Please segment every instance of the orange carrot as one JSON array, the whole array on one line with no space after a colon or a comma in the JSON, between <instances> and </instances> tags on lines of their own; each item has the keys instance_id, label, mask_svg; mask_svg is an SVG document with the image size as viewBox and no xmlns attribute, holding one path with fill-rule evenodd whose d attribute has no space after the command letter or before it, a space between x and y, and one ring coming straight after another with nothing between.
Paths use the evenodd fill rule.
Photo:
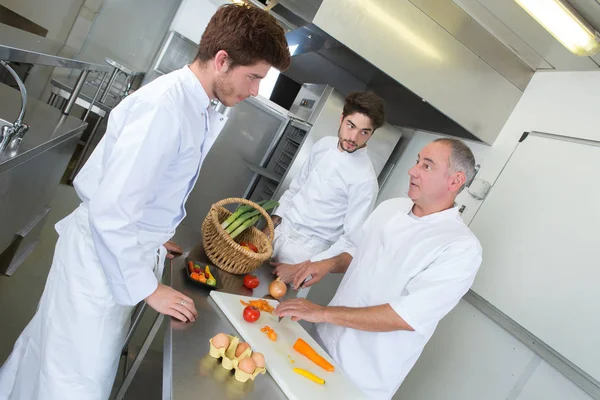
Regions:
<instances>
[{"instance_id":1,"label":"orange carrot","mask_svg":"<svg viewBox=\"0 0 600 400\"><path fill-rule=\"evenodd\" d=\"M334 366L321 356L307 343L302 339L298 338L293 347L296 351L305 356L313 362L327 371L334 372Z\"/></svg>"},{"instance_id":2,"label":"orange carrot","mask_svg":"<svg viewBox=\"0 0 600 400\"><path fill-rule=\"evenodd\" d=\"M261 328L261 332L267 334L268 338L273 341L276 341L277 339L277 334L272 328L268 326L263 326L265 327Z\"/></svg>"},{"instance_id":3,"label":"orange carrot","mask_svg":"<svg viewBox=\"0 0 600 400\"><path fill-rule=\"evenodd\" d=\"M188 269L190 274L194 273L195 272L194 268L194 264L193 261L188 261Z\"/></svg>"},{"instance_id":4,"label":"orange carrot","mask_svg":"<svg viewBox=\"0 0 600 400\"><path fill-rule=\"evenodd\" d=\"M266 300L262 299L257 299L259 300L250 300L249 302L245 302L242 300L240 300L240 303L245 306L252 306L260 310L268 313L273 314L274 309Z\"/></svg>"}]
</instances>

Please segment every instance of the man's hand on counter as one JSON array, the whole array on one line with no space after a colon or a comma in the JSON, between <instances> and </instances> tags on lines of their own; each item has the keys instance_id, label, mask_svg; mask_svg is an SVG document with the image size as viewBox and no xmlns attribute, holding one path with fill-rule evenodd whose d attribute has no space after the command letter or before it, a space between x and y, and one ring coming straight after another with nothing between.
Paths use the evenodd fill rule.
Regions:
<instances>
[{"instance_id":1,"label":"man's hand on counter","mask_svg":"<svg viewBox=\"0 0 600 400\"><path fill-rule=\"evenodd\" d=\"M292 300L287 300L279 304L275 310L275 314L282 317L291 316L292 321L303 320L314 323L320 323L325 322L324 317L326 307L315 304L305 299L290 299Z\"/></svg>"},{"instance_id":2,"label":"man's hand on counter","mask_svg":"<svg viewBox=\"0 0 600 400\"><path fill-rule=\"evenodd\" d=\"M156 290L149 296L145 300L147 304L159 313L171 316L183 322L194 322L198 316L193 300L183 294L168 286L161 284L159 284Z\"/></svg>"},{"instance_id":3,"label":"man's hand on counter","mask_svg":"<svg viewBox=\"0 0 600 400\"><path fill-rule=\"evenodd\" d=\"M174 259L174 258L183 254L183 249L172 241L167 241L164 245L167 251L167 259Z\"/></svg>"}]
</instances>

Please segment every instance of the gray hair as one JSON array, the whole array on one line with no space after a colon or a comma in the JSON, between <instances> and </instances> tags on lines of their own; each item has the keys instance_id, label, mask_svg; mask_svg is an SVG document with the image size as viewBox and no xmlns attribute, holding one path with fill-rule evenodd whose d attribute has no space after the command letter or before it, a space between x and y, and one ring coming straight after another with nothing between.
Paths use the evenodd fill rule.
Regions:
<instances>
[{"instance_id":1,"label":"gray hair","mask_svg":"<svg viewBox=\"0 0 600 400\"><path fill-rule=\"evenodd\" d=\"M434 141L434 142L448 145L451 149L451 153L449 161L449 165L451 173L462 172L465 174L466 178L465 184L459 189L458 194L462 191L467 183L471 182L475 174L475 159L473 154L469 147L461 140L450 138L442 138Z\"/></svg>"}]
</instances>

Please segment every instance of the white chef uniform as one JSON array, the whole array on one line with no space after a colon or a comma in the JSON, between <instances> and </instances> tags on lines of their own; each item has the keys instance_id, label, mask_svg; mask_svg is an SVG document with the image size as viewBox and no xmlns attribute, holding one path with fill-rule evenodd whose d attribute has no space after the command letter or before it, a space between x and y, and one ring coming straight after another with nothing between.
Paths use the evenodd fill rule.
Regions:
<instances>
[{"instance_id":1,"label":"white chef uniform","mask_svg":"<svg viewBox=\"0 0 600 400\"><path fill-rule=\"evenodd\" d=\"M482 259L482 251L478 240L461 219L457 207L420 218L411 214L413 203L410 199L400 199L387 200L377 207L357 235L355 242L359 244L355 250L350 247L346 249L354 258L329 306L364 307L388 304L416 331L369 332L328 324L319 324L317 330L330 355L365 393L369 399L391 399L406 376L417 360L440 320L454 307L471 286Z\"/></svg>"},{"instance_id":2,"label":"white chef uniform","mask_svg":"<svg viewBox=\"0 0 600 400\"><path fill-rule=\"evenodd\" d=\"M333 257L343 252L352 233L359 229L373 209L378 193L378 183L374 168L365 147L352 153L343 152L338 150L338 137L325 137L314 145L309 158L303 165L298 175L293 179L289 188L280 198L280 206L272 213L281 217L283 222L275 230L274 249L274 261L295 264L308 260L316 261ZM298 295L304 298L307 290Z\"/></svg>"},{"instance_id":3,"label":"white chef uniform","mask_svg":"<svg viewBox=\"0 0 600 400\"><path fill-rule=\"evenodd\" d=\"M73 183L83 204L55 226L59 236L50 273L37 312L17 341L11 355L0 371L0 400L107 400L110 393L133 307L156 289L166 255L163 244L171 238L177 226L185 216L184 204L196 181L201 164L225 122L225 118L210 108L210 100L194 73L186 67L159 78L127 97L111 112L106 133Z\"/></svg>"}]
</instances>

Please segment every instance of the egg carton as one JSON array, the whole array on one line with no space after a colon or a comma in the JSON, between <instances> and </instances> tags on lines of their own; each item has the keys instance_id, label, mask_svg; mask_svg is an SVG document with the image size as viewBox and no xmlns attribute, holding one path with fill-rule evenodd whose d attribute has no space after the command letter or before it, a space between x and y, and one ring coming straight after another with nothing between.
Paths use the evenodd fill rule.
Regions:
<instances>
[{"instance_id":1,"label":"egg carton","mask_svg":"<svg viewBox=\"0 0 600 400\"><path fill-rule=\"evenodd\" d=\"M221 366L227 370L235 370L235 379L242 383L248 381L249 379L254 380L258 374L263 374L267 371L264 367L262 368L256 367L255 371L251 374L244 372L238 368L239 362L246 357L251 357L252 353L251 348L246 349L239 357L235 357L235 352L240 342L240 339L231 335L227 335L230 340L230 344L226 349L222 348L217 348L213 345L212 340L209 340L210 346L210 356L214 358L222 358Z\"/></svg>"}]
</instances>

